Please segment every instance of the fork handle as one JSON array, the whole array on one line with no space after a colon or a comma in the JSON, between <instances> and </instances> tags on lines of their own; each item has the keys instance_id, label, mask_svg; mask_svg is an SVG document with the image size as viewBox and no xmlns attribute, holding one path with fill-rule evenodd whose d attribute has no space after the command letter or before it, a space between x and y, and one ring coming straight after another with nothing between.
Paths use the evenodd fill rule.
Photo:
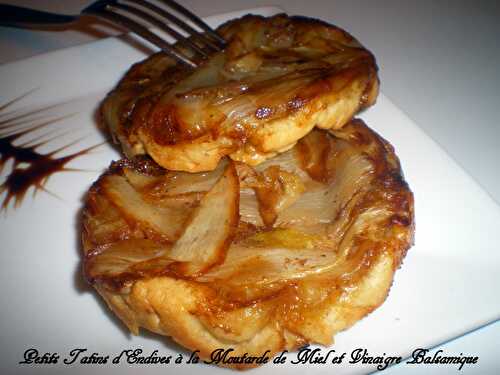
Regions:
<instances>
[{"instance_id":1,"label":"fork handle","mask_svg":"<svg viewBox=\"0 0 500 375\"><path fill-rule=\"evenodd\" d=\"M76 20L77 16L63 15L16 6L4 4L0 4L0 25L21 28L29 28L37 26L62 25L67 24Z\"/></svg>"}]
</instances>

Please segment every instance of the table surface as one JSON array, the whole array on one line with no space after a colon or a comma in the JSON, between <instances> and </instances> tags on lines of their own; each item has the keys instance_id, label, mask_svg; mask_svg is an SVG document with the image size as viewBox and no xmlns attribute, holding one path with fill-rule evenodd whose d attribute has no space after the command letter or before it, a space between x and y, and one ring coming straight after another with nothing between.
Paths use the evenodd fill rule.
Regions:
<instances>
[{"instance_id":1,"label":"table surface","mask_svg":"<svg viewBox=\"0 0 500 375\"><path fill-rule=\"evenodd\" d=\"M500 204L500 171L497 164L500 160L500 127L496 117L500 102L500 44L498 40L500 33L500 1L451 1L437 0L409 1L387 0L380 1L358 0L219 0L215 1L197 0L183 0L183 4L201 16L273 4L284 9L290 14L299 14L326 20L348 30L376 55L379 66L383 92L461 165L496 201ZM91 41L121 32L108 25L83 22L73 29L65 32L16 30L0 27L0 64L45 52ZM496 373L500 367L496 357L498 352L497 341L500 336L500 322L496 322L438 347L451 355L479 355L479 365L465 367L461 372L469 374L483 374ZM75 14L91 2L87 0L52 1L48 0L11 0L2 2L55 12ZM456 367L443 366L422 368L406 365L394 367L385 371L392 374L405 372L447 373Z\"/></svg>"}]
</instances>

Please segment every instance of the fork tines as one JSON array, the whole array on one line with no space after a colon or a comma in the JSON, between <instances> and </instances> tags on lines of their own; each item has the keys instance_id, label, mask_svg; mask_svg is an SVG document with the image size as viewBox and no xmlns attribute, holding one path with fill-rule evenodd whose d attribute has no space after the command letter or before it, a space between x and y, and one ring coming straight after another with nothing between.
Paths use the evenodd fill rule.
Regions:
<instances>
[{"instance_id":1,"label":"fork tines","mask_svg":"<svg viewBox=\"0 0 500 375\"><path fill-rule=\"evenodd\" d=\"M173 0L157 0L156 4L149 0L101 0L94 3L83 11L83 13L105 19L128 29L158 47L177 60L192 67L196 67L201 59L206 59L210 54L223 50L226 41L221 37L209 26L196 15ZM178 42L175 46L165 40L147 27L152 26L168 34Z\"/></svg>"}]
</instances>

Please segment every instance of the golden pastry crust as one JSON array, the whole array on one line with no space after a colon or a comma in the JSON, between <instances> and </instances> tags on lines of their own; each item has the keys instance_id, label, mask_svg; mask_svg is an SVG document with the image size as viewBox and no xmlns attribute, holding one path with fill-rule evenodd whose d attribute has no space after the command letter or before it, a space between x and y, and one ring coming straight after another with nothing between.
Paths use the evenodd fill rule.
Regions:
<instances>
[{"instance_id":1,"label":"golden pastry crust","mask_svg":"<svg viewBox=\"0 0 500 375\"><path fill-rule=\"evenodd\" d=\"M293 350L307 343L331 344L333 335L349 327L379 306L386 298L395 272L413 242L414 228L413 196L403 178L398 159L390 145L360 121L356 120L337 131L314 130L290 150L255 167L229 160L223 161L215 171L197 174L164 170L147 160L123 160L115 163L93 186L87 196L83 217L84 270L87 278L131 331L137 333L140 327L168 336L190 350L199 350L201 358L209 358L211 352L219 348L234 349L233 355L259 356L269 350L271 355L285 349ZM257 365L223 363L219 365L243 369Z\"/></svg>"},{"instance_id":2,"label":"golden pastry crust","mask_svg":"<svg viewBox=\"0 0 500 375\"><path fill-rule=\"evenodd\" d=\"M359 111L375 102L379 85L375 60L372 54L345 31L321 21L300 17L290 17L282 14L268 18L251 15L228 22L217 30L228 41L225 52L216 54L193 71L160 53L134 65L103 104L104 119L110 131L120 143L127 157L148 153L159 165L167 169L194 172L213 170L223 156L254 166L288 149L314 128L335 129L342 127Z\"/></svg>"}]
</instances>

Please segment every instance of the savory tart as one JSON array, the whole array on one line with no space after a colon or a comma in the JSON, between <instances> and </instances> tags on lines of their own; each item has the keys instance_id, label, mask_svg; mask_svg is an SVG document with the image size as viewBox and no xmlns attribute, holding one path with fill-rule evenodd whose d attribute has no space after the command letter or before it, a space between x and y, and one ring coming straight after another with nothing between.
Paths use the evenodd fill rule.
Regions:
<instances>
[{"instance_id":1,"label":"savory tart","mask_svg":"<svg viewBox=\"0 0 500 375\"><path fill-rule=\"evenodd\" d=\"M229 22L218 28L218 32L227 42L227 47L200 64L196 70L178 63L161 52L133 66L105 101L102 108L105 121L112 135L120 142L127 157L148 154L161 166L170 170L197 172L214 170L223 156L254 166L290 148L315 127L326 129L338 129L348 122L358 111L375 103L379 86L376 63L373 55L345 31L321 21L300 17L290 17L282 14L268 18L250 15Z\"/></svg>"},{"instance_id":2,"label":"savory tart","mask_svg":"<svg viewBox=\"0 0 500 375\"><path fill-rule=\"evenodd\" d=\"M83 215L84 268L86 277L130 330L136 334L140 327L168 336L190 350L198 350L201 357L207 359L215 349L234 349L233 355L260 356L268 350L271 355L285 349L292 350L309 343L331 344L334 334L347 328L379 306L386 298L395 272L413 241L414 229L413 196L404 179L392 146L360 121L355 119L337 131L313 130L291 149L254 167L226 158L211 172L190 173L164 170L146 157L116 161L89 191ZM221 364L229 367L246 368L256 364Z\"/></svg>"}]
</instances>

